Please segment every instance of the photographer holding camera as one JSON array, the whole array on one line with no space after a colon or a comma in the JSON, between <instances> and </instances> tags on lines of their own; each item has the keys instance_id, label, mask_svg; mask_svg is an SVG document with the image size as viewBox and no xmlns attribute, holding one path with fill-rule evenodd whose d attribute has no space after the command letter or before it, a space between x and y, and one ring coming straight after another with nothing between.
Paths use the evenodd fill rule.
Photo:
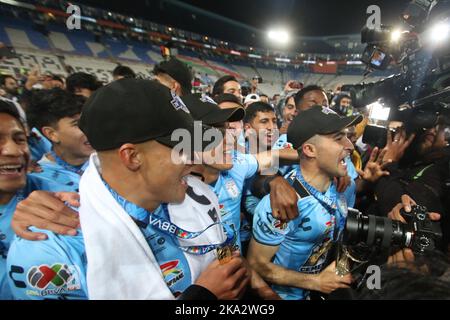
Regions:
<instances>
[{"instance_id":1,"label":"photographer holding camera","mask_svg":"<svg viewBox=\"0 0 450 320\"><path fill-rule=\"evenodd\" d=\"M446 250L448 243L448 213L450 208L447 197L448 193L448 187L446 183L450 177L449 166L450 161L448 144L445 139L445 125L441 122L430 128L420 130L407 138L405 128L398 129L393 139L392 134L388 132L386 151L383 161L391 161L385 168L390 174L383 177L377 182L374 192L376 199L379 214L386 216L390 210L401 198L405 194L409 195L419 204L426 207L429 211L441 214L442 218L441 223L444 239L441 249Z\"/></svg>"}]
</instances>

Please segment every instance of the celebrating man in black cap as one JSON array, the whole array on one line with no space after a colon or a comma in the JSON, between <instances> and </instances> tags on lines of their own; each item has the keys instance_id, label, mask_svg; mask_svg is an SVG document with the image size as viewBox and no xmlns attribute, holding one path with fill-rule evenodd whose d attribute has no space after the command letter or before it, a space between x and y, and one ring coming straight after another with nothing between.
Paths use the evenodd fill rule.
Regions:
<instances>
[{"instance_id":1,"label":"celebrating man in black cap","mask_svg":"<svg viewBox=\"0 0 450 320\"><path fill-rule=\"evenodd\" d=\"M164 61L155 66L153 72L157 81L174 91L177 95L181 96L186 95L191 93L193 76L191 71L187 65L181 61L174 57L167 61Z\"/></svg>"},{"instance_id":2,"label":"celebrating man in black cap","mask_svg":"<svg viewBox=\"0 0 450 320\"><path fill-rule=\"evenodd\" d=\"M265 280L273 284L274 290L284 299L307 299L310 290L328 293L338 288L347 287L351 281L351 276L340 277L336 275L334 263L326 267L326 259L330 248L345 224L347 208L345 196L337 192L336 187L333 183L333 178L347 175L347 167L345 159L353 150L353 146L346 136L345 129L362 121L362 116L341 117L328 108L317 105L295 117L288 130L288 140L298 152L300 156L300 169L291 173L288 179L297 191L299 197L298 204L299 216L288 223L282 223L272 217L269 195L262 199L255 211L253 227L253 239L251 240L248 257L250 262Z\"/></svg>"},{"instance_id":3,"label":"celebrating man in black cap","mask_svg":"<svg viewBox=\"0 0 450 320\"><path fill-rule=\"evenodd\" d=\"M39 265L52 265L58 262L69 265L71 274L77 269L78 277L72 279L72 284L65 292L68 298L86 298L88 292L89 299L170 299L183 293L183 297L209 298L212 294L218 298L232 299L240 296L248 282L248 273L241 259L235 255L229 258L229 262L222 266L216 259L215 250L230 241L231 232L224 232L217 214L219 207L213 192L199 180L189 176L190 165L173 163L171 148L179 142L171 140L171 134L175 129L182 128L193 134L194 126L186 105L165 87L153 81L126 79L117 81L102 89L88 101L79 126L92 141L92 146L97 149L99 155L93 156L80 184L81 202L80 212L83 236L72 237L57 235L44 230L32 230L44 232L50 241L39 241L34 248L38 251L44 249L46 253L53 252L52 261L39 261ZM47 195L40 194L34 198L55 204L56 200ZM62 246L69 247L65 254L55 249ZM89 262L86 281L86 265L85 252ZM42 207L40 212L48 212L50 208ZM205 230L205 232L191 232L185 230Z\"/></svg>"},{"instance_id":4,"label":"celebrating man in black cap","mask_svg":"<svg viewBox=\"0 0 450 320\"><path fill-rule=\"evenodd\" d=\"M98 157L94 156L80 183L80 215L88 262L87 281L90 298L126 298L141 299L150 298L169 299L178 296L188 288L197 278L201 279L201 272L216 258L212 250L224 242L219 233L206 235L201 232L192 232L186 230L205 230L213 222L207 211L197 213L195 220L189 210L177 215L173 213L175 205L184 201L188 185L186 180L191 168L188 164L174 164L172 148L180 142L172 140L172 133L177 129L185 129L194 137L194 125L184 102L162 85L152 82L127 79L116 82L95 94L87 103L80 121L80 126L98 153ZM213 265L217 269L227 269L223 276L237 272L232 286L238 294L247 282L246 271L239 257L232 257L229 265ZM114 277L114 284L109 280Z\"/></svg>"}]
</instances>

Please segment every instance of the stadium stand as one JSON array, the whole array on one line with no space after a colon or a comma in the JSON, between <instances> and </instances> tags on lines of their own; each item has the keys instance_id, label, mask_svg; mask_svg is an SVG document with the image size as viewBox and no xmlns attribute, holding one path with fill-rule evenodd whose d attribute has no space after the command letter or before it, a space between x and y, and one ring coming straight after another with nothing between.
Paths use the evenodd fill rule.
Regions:
<instances>
[{"instance_id":1,"label":"stadium stand","mask_svg":"<svg viewBox=\"0 0 450 320\"><path fill-rule=\"evenodd\" d=\"M63 25L55 23L47 23L44 32L38 28L30 21L8 17L2 17L0 24L0 42L15 48L18 58L0 61L0 72L18 75L23 74L37 64L43 73L50 73L68 76L67 70L82 71L96 75L98 79L104 82L108 82L112 80L111 72L118 63L130 66L139 77L150 78L153 66L163 60L159 47L155 44L117 36L117 34L102 34L101 37L93 31L89 31L92 27L80 30L70 31ZM346 72L345 67L336 74L328 74L314 73L306 66L281 64L277 67L268 65L267 60L263 63L242 59L230 62L226 56L205 57L203 52L199 52L186 47L179 46L177 57L189 65L198 79L205 85L210 85L221 76L227 74L232 75L241 81L248 81L255 75L261 76L263 80L259 87L261 91L270 96L281 91L285 83L293 78L306 84L318 84L327 89L333 89L337 84L350 83L357 83L362 81L361 70ZM304 44L310 49L315 45L316 52L323 52L332 53L343 49L342 42L346 41L341 38L329 38L329 44L325 45L319 41L310 41ZM381 77L380 76L363 79L367 82L373 82ZM355 50L356 44L349 47L348 53Z\"/></svg>"}]
</instances>

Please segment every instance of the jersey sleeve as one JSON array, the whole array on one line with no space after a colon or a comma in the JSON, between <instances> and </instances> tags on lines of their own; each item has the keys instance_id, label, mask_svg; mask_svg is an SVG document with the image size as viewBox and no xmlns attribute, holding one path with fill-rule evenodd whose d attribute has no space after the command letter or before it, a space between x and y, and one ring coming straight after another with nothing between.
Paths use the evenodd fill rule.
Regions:
<instances>
[{"instance_id":1,"label":"jersey sleeve","mask_svg":"<svg viewBox=\"0 0 450 320\"><path fill-rule=\"evenodd\" d=\"M292 144L287 141L287 136L286 134L282 134L274 144L272 148L273 149L271 150L293 149Z\"/></svg>"},{"instance_id":2,"label":"jersey sleeve","mask_svg":"<svg viewBox=\"0 0 450 320\"><path fill-rule=\"evenodd\" d=\"M80 257L69 255L70 250L61 243L56 243L51 233L47 233L49 239L41 241L30 241L16 237L11 246L8 254L7 263L8 280L13 295L15 299L24 300L40 300L55 299L64 300L87 299L87 293L85 277L85 264Z\"/></svg>"},{"instance_id":3,"label":"jersey sleeve","mask_svg":"<svg viewBox=\"0 0 450 320\"><path fill-rule=\"evenodd\" d=\"M30 193L36 190L40 190L54 192L75 192L75 189L78 189L78 187L74 188L74 185L65 185L57 182L48 177L46 177L40 174L36 174L32 173L27 175L28 179L27 186Z\"/></svg>"},{"instance_id":4,"label":"jersey sleeve","mask_svg":"<svg viewBox=\"0 0 450 320\"><path fill-rule=\"evenodd\" d=\"M257 206L261 200L257 197L250 194L249 196L248 194L244 196L244 203L245 209L250 215L254 216L255 211Z\"/></svg>"},{"instance_id":5,"label":"jersey sleeve","mask_svg":"<svg viewBox=\"0 0 450 320\"><path fill-rule=\"evenodd\" d=\"M233 162L234 166L232 170L239 170L239 174L243 176L245 178L243 179L248 179L254 176L258 170L258 162L255 156L254 156L250 154L245 154L237 152L233 155Z\"/></svg>"},{"instance_id":6,"label":"jersey sleeve","mask_svg":"<svg viewBox=\"0 0 450 320\"><path fill-rule=\"evenodd\" d=\"M286 235L289 231L289 224L283 223L279 220L274 218L272 215L270 204L270 195L266 195L260 202L256 208L253 219L253 236L256 241L260 243L265 245L276 246L280 245L284 240Z\"/></svg>"}]
</instances>

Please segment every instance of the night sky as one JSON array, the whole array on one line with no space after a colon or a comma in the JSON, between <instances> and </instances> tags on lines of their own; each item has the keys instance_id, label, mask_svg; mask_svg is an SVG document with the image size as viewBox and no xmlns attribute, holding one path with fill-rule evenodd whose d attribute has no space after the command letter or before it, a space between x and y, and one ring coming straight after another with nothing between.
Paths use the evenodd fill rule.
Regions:
<instances>
[{"instance_id":1,"label":"night sky","mask_svg":"<svg viewBox=\"0 0 450 320\"><path fill-rule=\"evenodd\" d=\"M367 18L366 10L369 5L375 4L381 7L381 20L383 24L398 24L400 15L410 1L406 0L347 0L343 1L319 0L191 0L184 1L178 0L162 0L120 1L80 0L79 2L84 3L118 12L130 14L135 17L146 18L152 21L207 35L228 41L245 44L258 43L269 28L275 26L285 27L296 36L320 36L350 34L359 33ZM256 28L252 32L250 28L239 32L223 23L217 23L211 18L206 18L201 13L182 8L177 2L188 4Z\"/></svg>"}]
</instances>

